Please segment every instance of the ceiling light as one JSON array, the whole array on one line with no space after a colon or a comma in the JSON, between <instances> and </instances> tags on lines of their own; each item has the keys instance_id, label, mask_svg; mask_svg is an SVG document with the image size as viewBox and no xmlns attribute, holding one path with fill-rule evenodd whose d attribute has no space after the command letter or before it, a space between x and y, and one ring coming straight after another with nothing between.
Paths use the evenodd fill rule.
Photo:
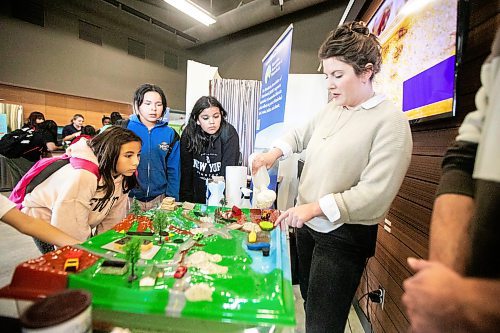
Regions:
<instances>
[{"instance_id":1,"label":"ceiling light","mask_svg":"<svg viewBox=\"0 0 500 333\"><path fill-rule=\"evenodd\" d=\"M193 3L187 0L163 0L167 3L173 6L184 13L188 15L207 26L216 22L216 21L210 14L200 7Z\"/></svg>"}]
</instances>

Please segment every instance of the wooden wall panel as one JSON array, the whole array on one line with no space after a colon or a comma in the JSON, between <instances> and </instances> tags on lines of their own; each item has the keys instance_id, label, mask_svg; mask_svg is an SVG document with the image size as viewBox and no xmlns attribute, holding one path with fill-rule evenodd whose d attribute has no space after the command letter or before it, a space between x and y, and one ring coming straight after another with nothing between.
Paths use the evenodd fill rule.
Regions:
<instances>
[{"instance_id":1,"label":"wooden wall panel","mask_svg":"<svg viewBox=\"0 0 500 333\"><path fill-rule=\"evenodd\" d=\"M83 110L87 110L87 100L84 98L79 97L75 96L65 96L66 102L66 107L70 109Z\"/></svg>"},{"instance_id":2,"label":"wooden wall panel","mask_svg":"<svg viewBox=\"0 0 500 333\"><path fill-rule=\"evenodd\" d=\"M368 302L368 306L372 323L374 319L383 324L382 327L385 332L401 332L400 327L409 327L408 320L402 310L401 296L404 291L388 273L385 266L379 262L376 258L371 258L368 264L368 270L374 273L368 276L364 275L361 280L359 289L356 295L358 299L363 297L358 304L366 311L367 307L366 297L361 296L369 291L377 289L380 285L387 286L387 290L392 290L392 293L386 293L386 299L384 303L384 310L381 305Z\"/></svg>"},{"instance_id":3,"label":"wooden wall panel","mask_svg":"<svg viewBox=\"0 0 500 333\"><path fill-rule=\"evenodd\" d=\"M44 105L46 100L45 99L45 95L43 92L28 90L24 90L20 92L20 100L21 104L29 104L27 103L38 105Z\"/></svg>"},{"instance_id":4,"label":"wooden wall panel","mask_svg":"<svg viewBox=\"0 0 500 333\"><path fill-rule=\"evenodd\" d=\"M85 125L89 124L93 126L97 129L102 126L101 119L103 115L110 115L111 112L118 111L124 116L132 114L132 108L130 104L99 100L50 92L0 84L0 98L5 99L1 102L23 105L25 120L32 111L38 111L43 113L47 119L53 120L60 126L64 126L70 123L74 114L82 114L85 119Z\"/></svg>"},{"instance_id":5,"label":"wooden wall panel","mask_svg":"<svg viewBox=\"0 0 500 333\"><path fill-rule=\"evenodd\" d=\"M383 265L382 266L378 260L371 260L368 265L368 269L375 273L371 276L369 276L368 285L371 290L377 289L380 285L386 286L387 290L392 292L386 292L384 305L384 309L378 304L371 304L372 313L374 313L381 323L384 323L385 330L389 329L390 332L399 332L399 326L408 326L408 320L405 316L401 299L403 292L402 288L392 276L391 277Z\"/></svg>"},{"instance_id":6,"label":"wooden wall panel","mask_svg":"<svg viewBox=\"0 0 500 333\"><path fill-rule=\"evenodd\" d=\"M101 121L102 117L105 114L98 112L87 111L83 114L85 118L85 125L92 124L96 124L92 126L94 126L96 130L103 126ZM108 114L107 114L108 116L110 115Z\"/></svg>"},{"instance_id":7,"label":"wooden wall panel","mask_svg":"<svg viewBox=\"0 0 500 333\"><path fill-rule=\"evenodd\" d=\"M413 152L411 163L400 190L392 205L387 217L390 224L390 232L384 229L383 224L379 226L375 257L371 258L356 294L358 298L368 291L377 289L380 285L386 289L386 302L383 310L379 305L373 304L368 305L372 327L377 332L406 332L409 327L408 319L401 301L403 281L413 274L405 261L409 257L428 258L429 230L435 191L441 175L441 162L448 145L454 141L461 123L467 114L475 109L474 96L480 86L480 68L488 54L496 30L500 24L500 17L498 13L498 1L480 0L471 0L467 36L462 61L458 71L457 104L455 117L416 124L412 124ZM367 316L366 297L358 303ZM374 10L372 5L368 10Z\"/></svg>"},{"instance_id":8,"label":"wooden wall panel","mask_svg":"<svg viewBox=\"0 0 500 333\"><path fill-rule=\"evenodd\" d=\"M29 113L26 113L26 110L29 110L38 111L42 113L46 116L46 110L45 105L34 104L30 103L12 103L15 104L19 104L23 106L23 113L25 118L29 117Z\"/></svg>"},{"instance_id":9,"label":"wooden wall panel","mask_svg":"<svg viewBox=\"0 0 500 333\"><path fill-rule=\"evenodd\" d=\"M63 109L68 107L67 102L67 96L60 94L51 93L47 93L46 96L46 105L53 107L63 108Z\"/></svg>"},{"instance_id":10,"label":"wooden wall panel","mask_svg":"<svg viewBox=\"0 0 500 333\"><path fill-rule=\"evenodd\" d=\"M412 133L413 141L413 155L439 156L443 156L446 151L447 147L453 142L457 134L456 128L446 129L433 130L427 131L415 131Z\"/></svg>"},{"instance_id":11,"label":"wooden wall panel","mask_svg":"<svg viewBox=\"0 0 500 333\"><path fill-rule=\"evenodd\" d=\"M393 202L392 206L388 215L398 217L403 224L413 228L427 235L429 230L429 223L431 216L431 210L417 204L409 200L407 200L399 196L397 196Z\"/></svg>"},{"instance_id":12,"label":"wooden wall panel","mask_svg":"<svg viewBox=\"0 0 500 333\"><path fill-rule=\"evenodd\" d=\"M55 121L59 126L63 126L69 123L70 118L71 120L71 115L68 114L68 110L67 108L52 106L48 105L50 106L46 106L45 111L45 115L46 119L51 119Z\"/></svg>"},{"instance_id":13,"label":"wooden wall panel","mask_svg":"<svg viewBox=\"0 0 500 333\"><path fill-rule=\"evenodd\" d=\"M410 177L416 179L423 180L431 183L438 184L441 173L442 156L433 156L417 155L413 154L409 168L407 172L406 177Z\"/></svg>"},{"instance_id":14,"label":"wooden wall panel","mask_svg":"<svg viewBox=\"0 0 500 333\"><path fill-rule=\"evenodd\" d=\"M395 257L395 253L391 253L390 250L385 248L383 244L379 241L376 247L376 258L392 277L398 277L394 280L399 283L403 280L411 276L411 273L406 263L401 263L397 261ZM413 253L410 256L416 257ZM397 239L394 240L397 241Z\"/></svg>"},{"instance_id":15,"label":"wooden wall panel","mask_svg":"<svg viewBox=\"0 0 500 333\"><path fill-rule=\"evenodd\" d=\"M406 257L418 257L418 255L413 248L399 239L392 233L386 232L383 228L379 228L378 237L378 242L377 246L379 246L384 249L391 259L390 262L393 264L397 263L402 266L397 269L400 270L405 268L409 271L406 261ZM377 251L376 257L377 259L379 255ZM405 275L400 275L400 277L407 276ZM389 259L385 259L385 261L389 261Z\"/></svg>"},{"instance_id":16,"label":"wooden wall panel","mask_svg":"<svg viewBox=\"0 0 500 333\"><path fill-rule=\"evenodd\" d=\"M401 187L398 195L403 198L407 200L411 201L428 209L431 210L432 208L434 198L437 187L437 185L432 182L412 178L407 176L404 180Z\"/></svg>"},{"instance_id":17,"label":"wooden wall panel","mask_svg":"<svg viewBox=\"0 0 500 333\"><path fill-rule=\"evenodd\" d=\"M98 101L92 100L87 100L89 101L85 101L85 110L93 111L94 112L98 113L102 113L104 109L108 108L107 107L107 103L99 103Z\"/></svg>"},{"instance_id":18,"label":"wooden wall panel","mask_svg":"<svg viewBox=\"0 0 500 333\"><path fill-rule=\"evenodd\" d=\"M0 98L4 100L2 101L6 103L11 103L15 100L18 104L20 101L19 93L18 91L11 88L11 86L0 85Z\"/></svg>"},{"instance_id":19,"label":"wooden wall panel","mask_svg":"<svg viewBox=\"0 0 500 333\"><path fill-rule=\"evenodd\" d=\"M390 213L388 216L391 222L392 222L391 233L398 241L402 243L408 247L419 257L426 258L428 254L428 235L425 233L419 230L405 220L397 216ZM395 255L402 255L402 253L395 253Z\"/></svg>"}]
</instances>

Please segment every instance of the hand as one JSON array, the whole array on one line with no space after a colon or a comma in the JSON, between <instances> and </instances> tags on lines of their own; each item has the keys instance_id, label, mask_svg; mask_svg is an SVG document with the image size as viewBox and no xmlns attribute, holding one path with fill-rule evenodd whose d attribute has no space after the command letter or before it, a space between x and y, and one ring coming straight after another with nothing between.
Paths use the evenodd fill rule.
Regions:
<instances>
[{"instance_id":1,"label":"hand","mask_svg":"<svg viewBox=\"0 0 500 333\"><path fill-rule=\"evenodd\" d=\"M402 297L410 321L412 333L416 333L423 332L427 333L438 332L460 332L468 329L464 326L460 325L459 318L463 316L461 304L461 291L466 289L465 279L452 270L440 263L412 258L408 258L408 264L416 273L414 276L405 280L403 285L405 292Z\"/></svg>"},{"instance_id":2,"label":"hand","mask_svg":"<svg viewBox=\"0 0 500 333\"><path fill-rule=\"evenodd\" d=\"M314 202L312 203L306 204L294 207L287 210L280 215L277 219L274 224L275 226L280 225L281 230L287 230L288 226L293 227L301 228L304 224L304 223L321 214L321 209L318 202Z\"/></svg>"},{"instance_id":3,"label":"hand","mask_svg":"<svg viewBox=\"0 0 500 333\"><path fill-rule=\"evenodd\" d=\"M81 135L81 131L76 132L74 134L74 138L75 138Z\"/></svg>"},{"instance_id":4,"label":"hand","mask_svg":"<svg viewBox=\"0 0 500 333\"><path fill-rule=\"evenodd\" d=\"M256 154L253 159L253 161L251 167L251 171L252 175L255 175L260 168L260 167L265 166L267 170L268 169L272 167L276 160L283 155L283 153L280 149L276 148L274 148L269 151L265 153Z\"/></svg>"}]
</instances>

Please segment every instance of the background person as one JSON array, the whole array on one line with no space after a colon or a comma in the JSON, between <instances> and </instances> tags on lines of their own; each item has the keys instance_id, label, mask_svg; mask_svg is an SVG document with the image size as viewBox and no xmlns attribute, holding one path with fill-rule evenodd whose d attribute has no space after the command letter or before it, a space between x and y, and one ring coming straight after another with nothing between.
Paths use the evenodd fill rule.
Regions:
<instances>
[{"instance_id":1,"label":"background person","mask_svg":"<svg viewBox=\"0 0 500 333\"><path fill-rule=\"evenodd\" d=\"M103 126L107 125L111 125L111 118L108 116L106 116L104 115L101 120Z\"/></svg>"},{"instance_id":2,"label":"background person","mask_svg":"<svg viewBox=\"0 0 500 333\"><path fill-rule=\"evenodd\" d=\"M63 142L68 141L70 141L74 139L81 134L81 130L83 126L84 120L84 119L83 115L79 114L75 114L72 118L71 123L65 126L64 127L62 131L62 140Z\"/></svg>"},{"instance_id":3,"label":"background person","mask_svg":"<svg viewBox=\"0 0 500 333\"><path fill-rule=\"evenodd\" d=\"M225 176L226 166L234 166L238 165L240 155L238 134L233 126L226 121L227 113L217 99L211 96L203 96L197 100L192 110L188 123L181 136L181 172L180 201L186 201L198 203L206 203L206 180L216 176Z\"/></svg>"},{"instance_id":4,"label":"background person","mask_svg":"<svg viewBox=\"0 0 500 333\"><path fill-rule=\"evenodd\" d=\"M0 188L4 191L10 191L34 164L43 157L51 156L51 152L57 149L57 124L52 120L47 120L37 125L35 130L27 127L11 133L22 132L26 132L26 136L22 136L21 142L11 142L7 148L9 152L0 150ZM9 140L7 134L3 140Z\"/></svg>"},{"instance_id":5,"label":"background person","mask_svg":"<svg viewBox=\"0 0 500 333\"><path fill-rule=\"evenodd\" d=\"M88 140L92 139L96 134L96 130L95 129L92 125L87 125L82 127L81 133L79 136L72 140L71 145L75 143L84 138Z\"/></svg>"},{"instance_id":6,"label":"background person","mask_svg":"<svg viewBox=\"0 0 500 333\"><path fill-rule=\"evenodd\" d=\"M141 146L141 139L131 131L120 127L113 127L89 141L83 139L68 148L67 152L69 156L87 160L98 166L100 176L99 180L92 172L85 169L76 169L69 163L56 171L24 197L22 212L34 217L49 221L54 226L82 242L92 235L108 230L125 217L128 203L127 194L137 183L135 175L139 161ZM51 246L36 241L37 245L43 254L54 249Z\"/></svg>"},{"instance_id":7,"label":"background person","mask_svg":"<svg viewBox=\"0 0 500 333\"><path fill-rule=\"evenodd\" d=\"M110 118L111 122L112 125L116 125L119 120L123 119L122 115L118 112L115 111L110 114Z\"/></svg>"},{"instance_id":8,"label":"background person","mask_svg":"<svg viewBox=\"0 0 500 333\"><path fill-rule=\"evenodd\" d=\"M278 158L301 152L307 148L307 154L298 189L297 205L281 214L276 223L285 226L297 227L297 244L300 290L305 303L306 325L307 332L344 332L350 306L368 258L374 255L377 233L377 224L384 219L391 203L398 191L410 162L412 146L411 133L407 117L382 95L375 94L371 80L379 70L381 61L380 46L376 38L362 22L354 22L340 26L329 35L320 48L319 53L329 90L333 100L306 125L287 134L268 152L255 156L251 167L254 174L262 165L270 168Z\"/></svg>"},{"instance_id":9,"label":"background person","mask_svg":"<svg viewBox=\"0 0 500 333\"><path fill-rule=\"evenodd\" d=\"M492 48L492 52L483 65L481 71L482 86L476 94L476 111L469 113L459 129L459 134L444 156L442 167L443 171L433 209L430 237L430 261L408 258L408 264L417 273L403 283L405 292L402 298L407 310L411 326L412 332L496 332L500 326L500 259L498 255L498 244L500 240L500 227L498 220L500 213L500 171L499 167L500 155L500 98L497 93L500 88L500 29L498 29Z\"/></svg>"},{"instance_id":10,"label":"background person","mask_svg":"<svg viewBox=\"0 0 500 333\"><path fill-rule=\"evenodd\" d=\"M167 105L167 99L161 88L152 84L143 84L134 92L133 103L134 114L130 116L127 127L139 136L143 143L141 159L138 169L138 177L139 187L135 188L129 193L129 197L137 199L143 210L149 210L159 205L165 196L173 197L179 200L180 170L180 144L178 134L164 122L160 120L165 112Z\"/></svg>"},{"instance_id":11,"label":"background person","mask_svg":"<svg viewBox=\"0 0 500 333\"><path fill-rule=\"evenodd\" d=\"M38 125L45 121L45 117L44 114L38 111L32 111L29 116L23 127L27 127L34 130L35 129L39 126Z\"/></svg>"},{"instance_id":12,"label":"background person","mask_svg":"<svg viewBox=\"0 0 500 333\"><path fill-rule=\"evenodd\" d=\"M78 244L79 241L63 232L57 228L54 227L45 221L32 217L21 212L15 208L15 204L2 195L0 195L0 219L22 233L37 238L54 245L59 246Z\"/></svg>"},{"instance_id":13,"label":"background person","mask_svg":"<svg viewBox=\"0 0 500 333\"><path fill-rule=\"evenodd\" d=\"M112 125L111 120L112 119L108 116L103 116L101 120L103 126L96 131L97 134L102 132L110 126Z\"/></svg>"}]
</instances>

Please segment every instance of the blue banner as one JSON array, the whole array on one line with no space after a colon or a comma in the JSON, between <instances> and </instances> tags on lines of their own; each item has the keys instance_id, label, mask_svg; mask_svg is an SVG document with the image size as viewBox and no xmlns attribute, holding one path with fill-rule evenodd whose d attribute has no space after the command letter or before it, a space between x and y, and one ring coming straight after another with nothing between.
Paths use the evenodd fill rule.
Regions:
<instances>
[{"instance_id":1,"label":"blue banner","mask_svg":"<svg viewBox=\"0 0 500 333\"><path fill-rule=\"evenodd\" d=\"M273 125L283 123L285 110L287 86L290 61L293 27L291 24L263 59L263 67L261 93L259 105L256 132L256 136L259 136L259 133ZM256 140L256 143L261 142L271 143L267 140ZM256 148L268 148L264 147L256 146Z\"/></svg>"},{"instance_id":2,"label":"blue banner","mask_svg":"<svg viewBox=\"0 0 500 333\"><path fill-rule=\"evenodd\" d=\"M261 91L257 120L254 151L261 152L269 148L273 141L278 138L283 134L288 77L290 65L291 50L293 30L293 25L290 25L273 46L263 59L263 67ZM269 171L270 183L268 188L277 193L278 162Z\"/></svg>"}]
</instances>

